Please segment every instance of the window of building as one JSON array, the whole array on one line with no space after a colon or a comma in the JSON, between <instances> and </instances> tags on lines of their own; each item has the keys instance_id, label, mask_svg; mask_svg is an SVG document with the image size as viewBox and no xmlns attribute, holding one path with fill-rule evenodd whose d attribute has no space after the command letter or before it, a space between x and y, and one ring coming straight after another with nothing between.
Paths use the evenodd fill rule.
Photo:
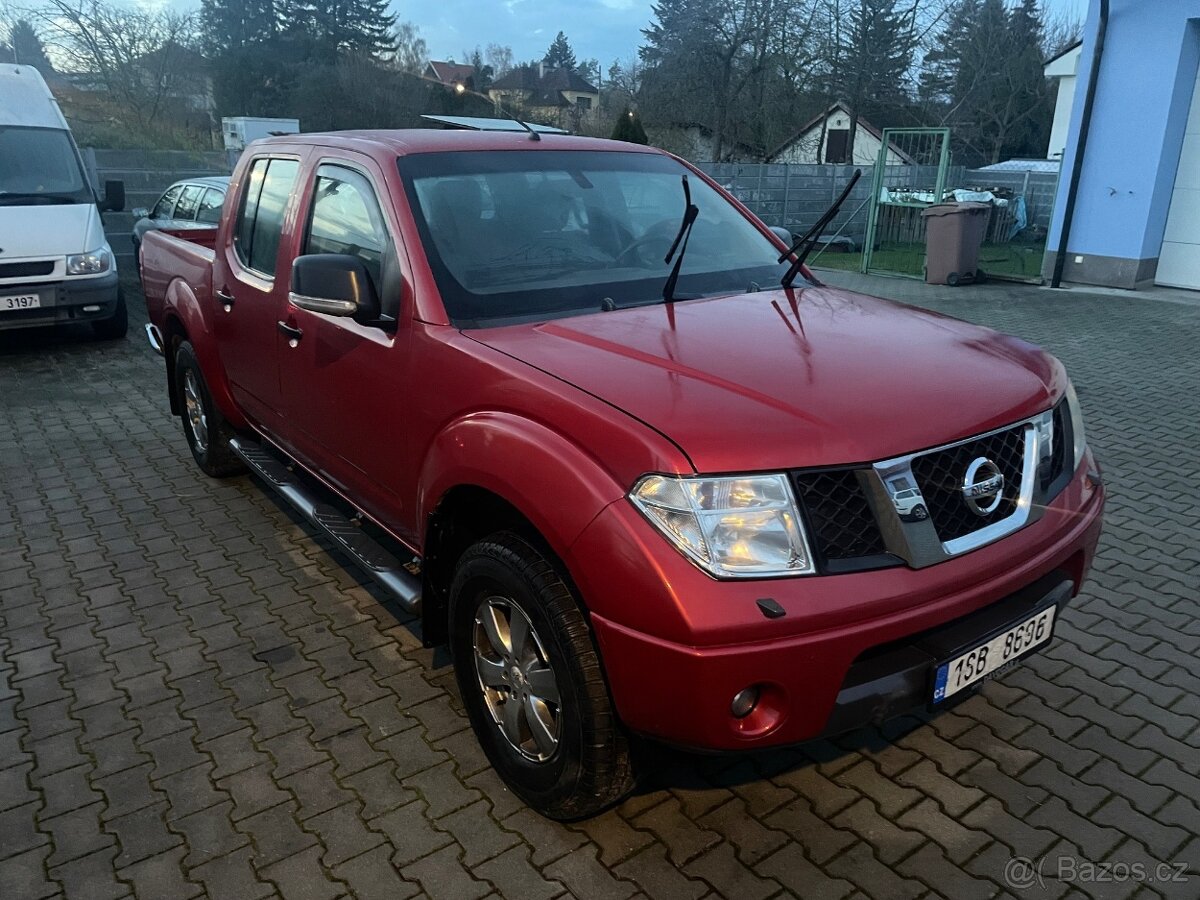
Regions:
<instances>
[{"instance_id":1,"label":"window of building","mask_svg":"<svg viewBox=\"0 0 1200 900\"><path fill-rule=\"evenodd\" d=\"M847 156L849 137L849 129L832 129L827 132L825 163L843 163L848 161Z\"/></svg>"}]
</instances>

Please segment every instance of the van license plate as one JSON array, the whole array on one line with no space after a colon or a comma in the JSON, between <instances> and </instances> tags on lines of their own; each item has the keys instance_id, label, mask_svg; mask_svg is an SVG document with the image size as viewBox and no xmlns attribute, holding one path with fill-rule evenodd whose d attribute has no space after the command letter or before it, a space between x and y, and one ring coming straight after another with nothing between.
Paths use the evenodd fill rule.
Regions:
<instances>
[{"instance_id":1,"label":"van license plate","mask_svg":"<svg viewBox=\"0 0 1200 900\"><path fill-rule=\"evenodd\" d=\"M22 294L20 295L12 295L0 296L0 312L38 308L42 305L38 294Z\"/></svg>"},{"instance_id":2,"label":"van license plate","mask_svg":"<svg viewBox=\"0 0 1200 900\"><path fill-rule=\"evenodd\" d=\"M936 704L977 683L1051 638L1057 606L1051 605L987 641L939 666L936 675L932 702Z\"/></svg>"}]
</instances>

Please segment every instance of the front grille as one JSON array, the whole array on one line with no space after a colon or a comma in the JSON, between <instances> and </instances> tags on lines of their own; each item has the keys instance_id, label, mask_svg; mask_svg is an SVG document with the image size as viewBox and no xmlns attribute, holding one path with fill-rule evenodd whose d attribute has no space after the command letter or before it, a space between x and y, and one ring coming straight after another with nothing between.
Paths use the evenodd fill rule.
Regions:
<instances>
[{"instance_id":1,"label":"front grille","mask_svg":"<svg viewBox=\"0 0 1200 900\"><path fill-rule=\"evenodd\" d=\"M31 261L0 264L0 278L11 278L44 276L52 273L55 265L53 260L45 261Z\"/></svg>"},{"instance_id":2,"label":"front grille","mask_svg":"<svg viewBox=\"0 0 1200 900\"><path fill-rule=\"evenodd\" d=\"M824 560L848 560L886 553L882 536L854 470L803 471L794 473L793 481L806 517L815 552Z\"/></svg>"},{"instance_id":3,"label":"front grille","mask_svg":"<svg viewBox=\"0 0 1200 900\"><path fill-rule=\"evenodd\" d=\"M1025 442L1025 425L1020 425L983 437L916 457L912 461L912 472L926 501L933 523L942 542L954 540L1008 517L1015 511L1021 488ZM969 465L980 456L992 460L1004 477L1003 497L996 509L987 516L980 516L969 507L962 495L963 480Z\"/></svg>"}]
</instances>

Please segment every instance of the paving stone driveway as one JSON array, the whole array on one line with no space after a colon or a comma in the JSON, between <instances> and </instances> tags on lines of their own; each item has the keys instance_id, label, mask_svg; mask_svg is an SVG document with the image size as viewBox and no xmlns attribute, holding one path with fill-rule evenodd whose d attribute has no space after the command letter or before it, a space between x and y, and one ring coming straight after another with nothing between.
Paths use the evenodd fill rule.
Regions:
<instances>
[{"instance_id":1,"label":"paving stone driveway","mask_svg":"<svg viewBox=\"0 0 1200 900\"><path fill-rule=\"evenodd\" d=\"M578 898L825 897L1146 896L1200 897L1200 620L1200 361L1200 306L988 286L954 292L874 279L872 290L913 295L937 308L1003 328L1049 346L1072 370L1111 489L1108 524L1092 581L1061 621L1054 646L952 711L755 758L694 758L663 752L641 794L599 818L566 827L535 816L502 787L478 749L457 701L444 654L422 649L413 628L249 477L214 483L197 472L167 408L159 362L133 329L127 342L100 345L73 333L0 335L0 897L77 897L447 897ZM1188 883L1159 863L1190 864Z\"/></svg>"}]
</instances>

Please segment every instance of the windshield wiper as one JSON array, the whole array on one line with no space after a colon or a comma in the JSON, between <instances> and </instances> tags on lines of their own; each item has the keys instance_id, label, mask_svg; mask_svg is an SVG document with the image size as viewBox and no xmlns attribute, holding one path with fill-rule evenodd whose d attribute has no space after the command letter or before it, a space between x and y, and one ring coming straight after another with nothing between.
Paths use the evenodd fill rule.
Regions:
<instances>
[{"instance_id":1,"label":"windshield wiper","mask_svg":"<svg viewBox=\"0 0 1200 900\"><path fill-rule=\"evenodd\" d=\"M665 303L675 302L674 294L692 228L699 214L699 208L692 203L688 178L685 172L682 176L682 184L685 201L685 209L679 230L664 260L668 265L675 257L675 263L664 285L661 299Z\"/></svg>"},{"instance_id":2,"label":"windshield wiper","mask_svg":"<svg viewBox=\"0 0 1200 900\"><path fill-rule=\"evenodd\" d=\"M862 177L862 170L857 168L848 183L840 195L832 205L808 231L802 236L785 252L779 258L778 262L783 263L790 254L797 253L796 258L781 280L782 287L790 288L796 276L800 272L805 260L817 244L824 230L833 219L857 182Z\"/></svg>"}]
</instances>

